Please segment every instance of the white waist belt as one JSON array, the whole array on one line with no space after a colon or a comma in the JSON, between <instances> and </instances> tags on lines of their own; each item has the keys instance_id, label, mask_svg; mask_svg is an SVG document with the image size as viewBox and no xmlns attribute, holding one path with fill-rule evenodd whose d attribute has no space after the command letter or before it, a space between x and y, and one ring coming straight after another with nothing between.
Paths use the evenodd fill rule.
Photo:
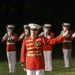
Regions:
<instances>
[{"instance_id":1,"label":"white waist belt","mask_svg":"<svg viewBox=\"0 0 75 75\"><path fill-rule=\"evenodd\" d=\"M65 42L73 42L71 41L62 41Z\"/></svg>"},{"instance_id":2,"label":"white waist belt","mask_svg":"<svg viewBox=\"0 0 75 75\"><path fill-rule=\"evenodd\" d=\"M7 44L14 44L16 43L11 43L7 42Z\"/></svg>"},{"instance_id":3,"label":"white waist belt","mask_svg":"<svg viewBox=\"0 0 75 75\"><path fill-rule=\"evenodd\" d=\"M27 56L34 56L32 57L37 56L42 56L42 53L36 54L31 54L27 53Z\"/></svg>"}]
</instances>

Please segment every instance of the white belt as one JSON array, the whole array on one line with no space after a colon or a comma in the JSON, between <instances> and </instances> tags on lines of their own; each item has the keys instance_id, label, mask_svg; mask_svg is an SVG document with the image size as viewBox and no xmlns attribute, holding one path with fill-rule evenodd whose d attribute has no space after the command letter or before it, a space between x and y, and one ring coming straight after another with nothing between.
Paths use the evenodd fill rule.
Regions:
<instances>
[{"instance_id":1,"label":"white belt","mask_svg":"<svg viewBox=\"0 0 75 75\"><path fill-rule=\"evenodd\" d=\"M16 43L11 43L7 42L7 44L11 44L9 45L14 44Z\"/></svg>"},{"instance_id":2,"label":"white belt","mask_svg":"<svg viewBox=\"0 0 75 75\"><path fill-rule=\"evenodd\" d=\"M71 41L62 41L65 42L73 42Z\"/></svg>"},{"instance_id":3,"label":"white belt","mask_svg":"<svg viewBox=\"0 0 75 75\"><path fill-rule=\"evenodd\" d=\"M27 56L34 56L32 57L37 56L42 56L42 53L36 54L31 54L27 53Z\"/></svg>"}]
</instances>

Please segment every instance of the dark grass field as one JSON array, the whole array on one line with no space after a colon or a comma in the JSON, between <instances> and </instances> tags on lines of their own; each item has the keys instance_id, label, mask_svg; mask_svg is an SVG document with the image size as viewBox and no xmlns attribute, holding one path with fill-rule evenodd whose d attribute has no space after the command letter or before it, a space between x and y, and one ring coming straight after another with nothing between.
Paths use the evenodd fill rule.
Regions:
<instances>
[{"instance_id":1,"label":"dark grass field","mask_svg":"<svg viewBox=\"0 0 75 75\"><path fill-rule=\"evenodd\" d=\"M62 55L61 45L58 46L58 44L54 46L53 49L53 57L52 55L53 61L53 71L51 72L45 72L45 75L75 75L75 46L73 46L72 55L72 59L71 68L67 69L64 68L63 53ZM17 59L16 68L16 72L13 74L9 74L8 69L8 64L6 56L5 47L2 46L1 50L0 51L0 75L26 75L26 72L21 69L19 61L20 55L20 45L19 48L17 50Z\"/></svg>"},{"instance_id":2,"label":"dark grass field","mask_svg":"<svg viewBox=\"0 0 75 75\"><path fill-rule=\"evenodd\" d=\"M64 66L63 59L53 59L53 71L51 72L45 72L45 75L75 75L75 59L73 57L72 59L71 68L67 69L64 68ZM16 68L16 72L13 74L9 74L8 71L8 65L7 61L1 61L0 64L0 75L26 75L26 72L22 70L20 66L19 61L17 61Z\"/></svg>"}]
</instances>

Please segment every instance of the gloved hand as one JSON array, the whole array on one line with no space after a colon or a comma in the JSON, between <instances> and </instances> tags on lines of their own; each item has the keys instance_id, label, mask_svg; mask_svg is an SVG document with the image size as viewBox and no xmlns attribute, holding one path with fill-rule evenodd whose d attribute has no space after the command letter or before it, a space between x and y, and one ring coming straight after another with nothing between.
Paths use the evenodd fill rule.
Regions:
<instances>
[{"instance_id":1,"label":"gloved hand","mask_svg":"<svg viewBox=\"0 0 75 75\"><path fill-rule=\"evenodd\" d=\"M28 35L29 34L29 30L26 30L25 33L25 35Z\"/></svg>"},{"instance_id":2,"label":"gloved hand","mask_svg":"<svg viewBox=\"0 0 75 75\"><path fill-rule=\"evenodd\" d=\"M23 39L25 36L25 34L22 34L20 37L20 39Z\"/></svg>"},{"instance_id":3,"label":"gloved hand","mask_svg":"<svg viewBox=\"0 0 75 75\"><path fill-rule=\"evenodd\" d=\"M8 38L7 39L9 42L11 40L10 35L11 37L11 31L8 31L7 34Z\"/></svg>"},{"instance_id":4,"label":"gloved hand","mask_svg":"<svg viewBox=\"0 0 75 75\"><path fill-rule=\"evenodd\" d=\"M23 61L22 63L21 61L20 65L23 70L26 71L26 69Z\"/></svg>"},{"instance_id":5,"label":"gloved hand","mask_svg":"<svg viewBox=\"0 0 75 75\"><path fill-rule=\"evenodd\" d=\"M67 30L62 34L64 37L68 34L68 30Z\"/></svg>"},{"instance_id":6,"label":"gloved hand","mask_svg":"<svg viewBox=\"0 0 75 75\"><path fill-rule=\"evenodd\" d=\"M7 40L9 41L12 41L15 37L12 35L11 34L9 31L8 36Z\"/></svg>"},{"instance_id":7,"label":"gloved hand","mask_svg":"<svg viewBox=\"0 0 75 75\"><path fill-rule=\"evenodd\" d=\"M15 37L12 35L9 37L13 40Z\"/></svg>"},{"instance_id":8,"label":"gloved hand","mask_svg":"<svg viewBox=\"0 0 75 75\"><path fill-rule=\"evenodd\" d=\"M21 62L20 64L21 68L22 68L26 67L24 66L24 62Z\"/></svg>"},{"instance_id":9,"label":"gloved hand","mask_svg":"<svg viewBox=\"0 0 75 75\"><path fill-rule=\"evenodd\" d=\"M49 39L52 37L49 35L47 35L46 38Z\"/></svg>"},{"instance_id":10,"label":"gloved hand","mask_svg":"<svg viewBox=\"0 0 75 75\"><path fill-rule=\"evenodd\" d=\"M9 38L11 35L11 31L7 32L8 36Z\"/></svg>"},{"instance_id":11,"label":"gloved hand","mask_svg":"<svg viewBox=\"0 0 75 75\"><path fill-rule=\"evenodd\" d=\"M7 33L6 33L3 38L5 41L7 38Z\"/></svg>"},{"instance_id":12,"label":"gloved hand","mask_svg":"<svg viewBox=\"0 0 75 75\"><path fill-rule=\"evenodd\" d=\"M37 36L44 36L44 32L42 32Z\"/></svg>"},{"instance_id":13,"label":"gloved hand","mask_svg":"<svg viewBox=\"0 0 75 75\"><path fill-rule=\"evenodd\" d=\"M75 37L75 31L72 35L72 37Z\"/></svg>"}]
</instances>

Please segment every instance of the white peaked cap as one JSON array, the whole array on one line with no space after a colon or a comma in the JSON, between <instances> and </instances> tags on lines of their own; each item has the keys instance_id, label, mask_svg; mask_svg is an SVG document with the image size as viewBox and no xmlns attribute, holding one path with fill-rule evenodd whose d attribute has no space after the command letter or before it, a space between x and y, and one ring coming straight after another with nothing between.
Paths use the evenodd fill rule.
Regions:
<instances>
[{"instance_id":1,"label":"white peaked cap","mask_svg":"<svg viewBox=\"0 0 75 75\"><path fill-rule=\"evenodd\" d=\"M29 27L26 23L25 25L23 25L24 28Z\"/></svg>"},{"instance_id":2,"label":"white peaked cap","mask_svg":"<svg viewBox=\"0 0 75 75\"><path fill-rule=\"evenodd\" d=\"M72 24L68 23L63 23L62 25L66 26L70 26Z\"/></svg>"},{"instance_id":3,"label":"white peaked cap","mask_svg":"<svg viewBox=\"0 0 75 75\"><path fill-rule=\"evenodd\" d=\"M7 25L6 28L14 28L16 26L12 25Z\"/></svg>"},{"instance_id":4,"label":"white peaked cap","mask_svg":"<svg viewBox=\"0 0 75 75\"><path fill-rule=\"evenodd\" d=\"M49 24L44 24L45 27L51 27L53 25Z\"/></svg>"},{"instance_id":5,"label":"white peaked cap","mask_svg":"<svg viewBox=\"0 0 75 75\"><path fill-rule=\"evenodd\" d=\"M30 29L40 29L42 27L40 25L33 23L29 23L31 24L27 24L29 25Z\"/></svg>"}]
</instances>

